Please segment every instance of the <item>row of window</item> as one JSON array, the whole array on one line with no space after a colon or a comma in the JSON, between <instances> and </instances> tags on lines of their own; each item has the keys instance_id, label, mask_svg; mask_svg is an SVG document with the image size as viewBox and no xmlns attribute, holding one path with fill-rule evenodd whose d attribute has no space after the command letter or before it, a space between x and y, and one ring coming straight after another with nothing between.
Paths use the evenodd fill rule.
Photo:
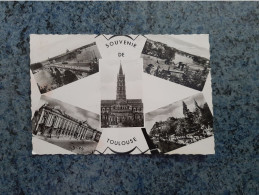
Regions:
<instances>
[{"instance_id":1,"label":"row of window","mask_svg":"<svg viewBox=\"0 0 259 195\"><path fill-rule=\"evenodd\" d=\"M102 107L102 111L110 111L111 109L122 110L127 110L130 109L128 110L138 111L142 111L142 108L140 107L136 107L132 108L131 106L112 106L111 108L109 107Z\"/></svg>"},{"instance_id":2,"label":"row of window","mask_svg":"<svg viewBox=\"0 0 259 195\"><path fill-rule=\"evenodd\" d=\"M127 120L127 119L129 120L133 120L133 117L131 116L116 116L118 117L114 116L103 115L102 114L101 119L106 120L113 121L117 121L119 122L123 120ZM143 118L142 115L135 115L135 119L141 119Z\"/></svg>"},{"instance_id":3,"label":"row of window","mask_svg":"<svg viewBox=\"0 0 259 195\"><path fill-rule=\"evenodd\" d=\"M89 131L93 132L91 130L86 128L87 127L82 126L78 126L78 124L74 122L60 116L55 113L53 113L46 111L43 110L42 114L42 118L40 119L39 124L43 124L48 127L59 128L65 131L69 131L69 132L73 131L73 132L77 131L81 134L83 132Z\"/></svg>"}]
</instances>

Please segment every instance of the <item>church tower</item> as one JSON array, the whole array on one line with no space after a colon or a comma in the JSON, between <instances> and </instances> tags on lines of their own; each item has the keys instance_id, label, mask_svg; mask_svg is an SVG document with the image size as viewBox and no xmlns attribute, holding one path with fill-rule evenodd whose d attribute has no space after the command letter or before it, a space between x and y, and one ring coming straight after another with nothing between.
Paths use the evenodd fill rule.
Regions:
<instances>
[{"instance_id":1,"label":"church tower","mask_svg":"<svg viewBox=\"0 0 259 195\"><path fill-rule=\"evenodd\" d=\"M120 63L119 75L118 73L117 78L117 91L116 100L126 100L126 92L125 79L125 75L123 73L122 67Z\"/></svg>"}]
</instances>

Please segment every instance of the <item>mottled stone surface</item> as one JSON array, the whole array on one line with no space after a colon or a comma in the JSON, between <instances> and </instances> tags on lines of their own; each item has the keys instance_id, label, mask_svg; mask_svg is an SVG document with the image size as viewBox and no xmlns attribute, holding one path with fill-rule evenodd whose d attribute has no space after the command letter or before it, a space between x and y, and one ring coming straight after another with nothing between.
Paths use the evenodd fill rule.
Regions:
<instances>
[{"instance_id":1,"label":"mottled stone surface","mask_svg":"<svg viewBox=\"0 0 259 195\"><path fill-rule=\"evenodd\" d=\"M111 2L0 2L0 194L152 194L259 194L259 169L258 160L259 156L258 83L258 39L259 35L258 16L259 2ZM64 156L60 155L50 156L31 156L31 150L30 113L29 38L29 33L67 34L76 33L137 34L163 34L210 33L210 39L213 92L213 98L215 118L215 125L216 155L204 156L180 155L168 156L122 156L114 155Z\"/></svg>"}]
</instances>

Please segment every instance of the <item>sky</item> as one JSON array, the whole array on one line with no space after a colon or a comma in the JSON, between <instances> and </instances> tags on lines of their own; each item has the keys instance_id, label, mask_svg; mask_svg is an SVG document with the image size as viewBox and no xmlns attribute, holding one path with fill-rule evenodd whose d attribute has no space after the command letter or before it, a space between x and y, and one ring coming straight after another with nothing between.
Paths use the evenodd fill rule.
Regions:
<instances>
[{"instance_id":1,"label":"sky","mask_svg":"<svg viewBox=\"0 0 259 195\"><path fill-rule=\"evenodd\" d=\"M137 60L125 60L120 62L119 60L101 60L100 63L101 85L101 96L102 100L115 100L116 98L117 75L119 72L120 63L121 63L123 71L125 75L126 91L126 98L129 99L142 99L142 78L143 66L143 62L142 58Z\"/></svg>"},{"instance_id":2,"label":"sky","mask_svg":"<svg viewBox=\"0 0 259 195\"><path fill-rule=\"evenodd\" d=\"M96 35L59 35L43 34L39 35L35 34L30 34L30 56L31 64L34 63L43 61L49 58L54 57L61 54L66 52L67 49L72 50L85 45L95 42ZM169 46L188 52L192 54L197 55L208 58L210 57L209 50L209 35L205 34L200 35L194 34L192 35L163 35L165 36L157 35L144 35L148 38L152 40L161 42L166 44Z\"/></svg>"},{"instance_id":3,"label":"sky","mask_svg":"<svg viewBox=\"0 0 259 195\"><path fill-rule=\"evenodd\" d=\"M67 49L72 50L91 43L95 42L94 37L95 39L96 35L48 35L44 34L40 35L39 35L34 34L30 35L30 56L31 64L34 63L43 61L49 58L54 57L61 54L66 52Z\"/></svg>"},{"instance_id":4,"label":"sky","mask_svg":"<svg viewBox=\"0 0 259 195\"><path fill-rule=\"evenodd\" d=\"M88 124L92 127L99 130L100 131L99 125L100 127L99 120L99 115L89 111L76 107L66 103L62 102L58 100L53 99L46 96L42 95L37 109L38 109L43 105L46 103L52 107L57 108L63 111L68 115L76 119L82 121L86 121L87 119Z\"/></svg>"},{"instance_id":5,"label":"sky","mask_svg":"<svg viewBox=\"0 0 259 195\"><path fill-rule=\"evenodd\" d=\"M208 59L210 58L210 54L209 49L210 48L209 41L209 35L207 34L194 34L190 35L144 35L149 39L166 44L171 47L196 55L198 55L204 57Z\"/></svg>"},{"instance_id":6,"label":"sky","mask_svg":"<svg viewBox=\"0 0 259 195\"><path fill-rule=\"evenodd\" d=\"M184 116L183 113L183 106L182 101L184 101L186 103L187 107L190 111L194 111L195 107L194 100L198 103L199 106L203 106L205 102L205 100L202 94L203 93L199 93L187 98L168 105L164 107L162 107L154 111L145 114L145 121L146 119L145 125L148 133L150 131L155 122L164 121L168 119L168 117L171 117L180 118Z\"/></svg>"}]
</instances>

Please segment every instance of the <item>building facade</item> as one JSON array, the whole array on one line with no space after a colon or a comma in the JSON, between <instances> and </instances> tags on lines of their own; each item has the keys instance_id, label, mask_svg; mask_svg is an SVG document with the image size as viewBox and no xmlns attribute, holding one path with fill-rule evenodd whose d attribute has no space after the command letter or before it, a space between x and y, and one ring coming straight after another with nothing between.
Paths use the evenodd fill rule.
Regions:
<instances>
[{"instance_id":1,"label":"building facade","mask_svg":"<svg viewBox=\"0 0 259 195\"><path fill-rule=\"evenodd\" d=\"M34 116L32 120L32 132L35 136L36 135L38 134L43 136L50 137L54 136L58 138L63 137L68 137L77 139L82 140L90 140L97 141L98 143L101 133L101 132L91 127L86 121L84 122L78 120L64 113L62 110L50 107L51 106L44 105L37 111L36 111Z\"/></svg>"},{"instance_id":2,"label":"building facade","mask_svg":"<svg viewBox=\"0 0 259 195\"><path fill-rule=\"evenodd\" d=\"M102 100L101 103L101 127L105 128L106 127L140 127L144 126L143 108L143 104L141 99L127 99L126 96L126 90L125 75L123 72L121 64L120 66L119 73L117 76L116 100Z\"/></svg>"}]
</instances>

